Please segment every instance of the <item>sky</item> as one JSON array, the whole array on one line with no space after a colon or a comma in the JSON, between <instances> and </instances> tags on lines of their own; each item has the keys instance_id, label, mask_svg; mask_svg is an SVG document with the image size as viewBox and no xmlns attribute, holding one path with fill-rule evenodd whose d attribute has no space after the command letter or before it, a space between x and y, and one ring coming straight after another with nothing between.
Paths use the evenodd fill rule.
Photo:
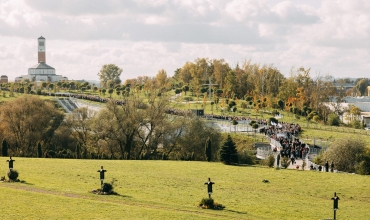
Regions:
<instances>
[{"instance_id":1,"label":"sky","mask_svg":"<svg viewBox=\"0 0 370 220\"><path fill-rule=\"evenodd\" d=\"M56 74L76 80L98 80L98 73L103 65L112 63L122 68L121 81L142 76L154 76L162 69L166 70L168 76L173 76L175 70L197 58L224 59L233 67L247 60L263 65L272 65L288 77L292 68L311 68L311 76L324 75L331 75L337 78L349 77L357 78L370 76L370 1L362 0L296 0L289 1L271 0L115 0L65 0L61 1L39 0L0 0L0 75L7 75L12 82L16 76L26 75L29 68L37 64L37 38L41 36L46 37L46 63L56 69Z\"/></svg>"}]
</instances>

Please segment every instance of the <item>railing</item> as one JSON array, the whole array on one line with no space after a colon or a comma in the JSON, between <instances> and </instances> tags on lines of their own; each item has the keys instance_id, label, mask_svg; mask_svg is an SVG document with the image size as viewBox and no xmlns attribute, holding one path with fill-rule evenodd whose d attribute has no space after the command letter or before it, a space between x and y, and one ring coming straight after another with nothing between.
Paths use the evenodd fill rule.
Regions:
<instances>
[{"instance_id":1,"label":"railing","mask_svg":"<svg viewBox=\"0 0 370 220\"><path fill-rule=\"evenodd\" d=\"M73 106L72 108L66 100L62 100L62 102L72 113L73 110Z\"/></svg>"},{"instance_id":2,"label":"railing","mask_svg":"<svg viewBox=\"0 0 370 220\"><path fill-rule=\"evenodd\" d=\"M69 107L65 105L63 101L65 100L56 99L59 104L65 109L67 113L70 113L72 111L68 108Z\"/></svg>"},{"instance_id":3,"label":"railing","mask_svg":"<svg viewBox=\"0 0 370 220\"><path fill-rule=\"evenodd\" d=\"M73 108L74 109L78 108L76 104L71 100L68 100L68 102Z\"/></svg>"},{"instance_id":4,"label":"railing","mask_svg":"<svg viewBox=\"0 0 370 220\"><path fill-rule=\"evenodd\" d=\"M272 149L270 148L272 147L260 147L258 148L257 149L257 154L256 156L261 159L266 159L269 155L273 153Z\"/></svg>"},{"instance_id":5,"label":"railing","mask_svg":"<svg viewBox=\"0 0 370 220\"><path fill-rule=\"evenodd\" d=\"M279 141L276 140L272 138L270 138L270 144L278 148L279 149L283 148L282 147Z\"/></svg>"}]
</instances>

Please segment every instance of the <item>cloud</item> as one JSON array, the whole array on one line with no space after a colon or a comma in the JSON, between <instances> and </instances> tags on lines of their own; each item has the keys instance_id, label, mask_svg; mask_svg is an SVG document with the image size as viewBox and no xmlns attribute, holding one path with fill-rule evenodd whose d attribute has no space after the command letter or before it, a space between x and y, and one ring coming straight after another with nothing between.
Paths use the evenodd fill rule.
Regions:
<instances>
[{"instance_id":1,"label":"cloud","mask_svg":"<svg viewBox=\"0 0 370 220\"><path fill-rule=\"evenodd\" d=\"M139 75L155 75L159 69L164 68L170 76L175 69L180 67L187 61L191 61L199 57L223 58L232 65L247 59L263 64L274 64L283 74L288 74L292 66L311 67L313 72L318 71L338 75L355 74L359 76L367 76L369 69L370 49L370 2L363 0L312 0L308 1L256 0L143 0L111 1L89 0L74 1L22 0L0 0L0 63L3 74L11 75L11 79L26 73L28 68L37 62L37 48L36 39L42 34L47 39L47 63L56 68L57 74L65 75L71 78L88 78L97 79L96 74L105 63L115 63L124 69L123 78L133 78Z\"/></svg>"}]
</instances>

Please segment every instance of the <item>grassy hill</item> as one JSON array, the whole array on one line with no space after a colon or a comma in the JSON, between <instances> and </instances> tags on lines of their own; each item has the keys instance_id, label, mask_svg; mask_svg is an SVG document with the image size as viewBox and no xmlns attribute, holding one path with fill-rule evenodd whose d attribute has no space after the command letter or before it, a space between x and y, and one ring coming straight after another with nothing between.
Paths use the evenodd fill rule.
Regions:
<instances>
[{"instance_id":1,"label":"grassy hill","mask_svg":"<svg viewBox=\"0 0 370 220\"><path fill-rule=\"evenodd\" d=\"M173 161L128 161L106 160L82 160L23 158L15 158L14 168L20 172L19 178L24 183L16 183L0 182L1 219L78 219L325 219L333 217L332 203L330 199L336 191L340 199L337 214L338 219L368 219L370 212L368 208L370 204L369 176L337 173L321 173L314 171L278 170L260 167L244 166L226 166L220 163ZM213 198L227 207L221 211L210 210L198 208L197 204L202 198L207 197L206 187L204 184L209 176L215 184ZM102 166L107 170L106 177L106 182L110 182L114 177L117 181L114 190L121 195L115 196L96 195L87 192L99 187L100 183L98 169ZM0 157L0 161L5 161L0 170L1 177L7 172L6 157ZM268 179L270 183L262 183L263 179Z\"/></svg>"}]
</instances>

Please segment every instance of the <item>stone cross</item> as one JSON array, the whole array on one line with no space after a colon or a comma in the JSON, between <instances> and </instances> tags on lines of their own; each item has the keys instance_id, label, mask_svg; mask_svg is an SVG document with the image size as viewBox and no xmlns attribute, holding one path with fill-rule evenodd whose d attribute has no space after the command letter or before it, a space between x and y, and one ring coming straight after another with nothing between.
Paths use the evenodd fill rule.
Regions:
<instances>
[{"instance_id":1,"label":"stone cross","mask_svg":"<svg viewBox=\"0 0 370 220\"><path fill-rule=\"evenodd\" d=\"M336 194L336 192L334 192L334 197L331 198L331 200L333 200L334 217L335 220L336 218L336 211L338 208L338 202L340 199Z\"/></svg>"},{"instance_id":2,"label":"stone cross","mask_svg":"<svg viewBox=\"0 0 370 220\"><path fill-rule=\"evenodd\" d=\"M15 160L14 161L10 155L10 159L5 162L8 162L9 164L9 169L12 170L13 168L13 163Z\"/></svg>"},{"instance_id":3,"label":"stone cross","mask_svg":"<svg viewBox=\"0 0 370 220\"><path fill-rule=\"evenodd\" d=\"M208 85L209 87L209 100L212 101L212 85L216 86L219 84L212 84L211 78L209 78L209 83L207 84L202 84L204 85Z\"/></svg>"},{"instance_id":4,"label":"stone cross","mask_svg":"<svg viewBox=\"0 0 370 220\"><path fill-rule=\"evenodd\" d=\"M211 182L210 178L208 178L208 182L203 183L206 185L207 185L207 189L209 197L210 199L211 197L211 195L213 191L212 190L212 185L216 183L212 182Z\"/></svg>"},{"instance_id":5,"label":"stone cross","mask_svg":"<svg viewBox=\"0 0 370 220\"><path fill-rule=\"evenodd\" d=\"M104 173L108 171L106 170L105 169L104 171L103 166L101 166L101 169L96 172L99 172L100 173L101 187L103 185L104 177Z\"/></svg>"}]
</instances>

